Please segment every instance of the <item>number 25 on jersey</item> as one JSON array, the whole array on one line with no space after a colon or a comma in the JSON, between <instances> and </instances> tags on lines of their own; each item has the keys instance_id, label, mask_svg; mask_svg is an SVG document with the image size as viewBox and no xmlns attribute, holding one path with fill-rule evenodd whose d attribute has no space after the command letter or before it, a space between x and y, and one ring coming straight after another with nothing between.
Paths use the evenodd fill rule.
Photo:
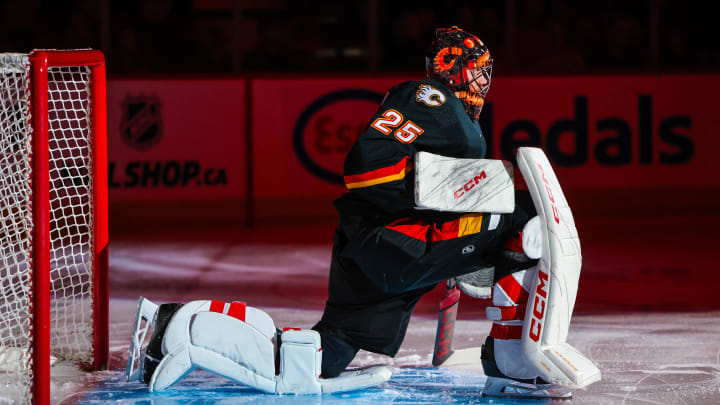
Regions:
<instances>
[{"instance_id":1,"label":"number 25 on jersey","mask_svg":"<svg viewBox=\"0 0 720 405\"><path fill-rule=\"evenodd\" d=\"M402 126L394 131L394 135L400 142L407 143L411 143L416 140L418 136L422 134L424 130L410 120L405 121L403 125L404 118L401 113L393 109L389 109L383 113L383 116L374 120L371 126L375 129L388 136L396 127Z\"/></svg>"}]
</instances>

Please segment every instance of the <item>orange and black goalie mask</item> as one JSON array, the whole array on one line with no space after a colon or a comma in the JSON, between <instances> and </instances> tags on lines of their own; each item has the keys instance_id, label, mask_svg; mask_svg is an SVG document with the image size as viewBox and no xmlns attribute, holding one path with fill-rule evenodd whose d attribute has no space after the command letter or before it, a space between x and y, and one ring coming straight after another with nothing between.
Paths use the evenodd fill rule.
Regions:
<instances>
[{"instance_id":1,"label":"orange and black goalie mask","mask_svg":"<svg viewBox=\"0 0 720 405\"><path fill-rule=\"evenodd\" d=\"M472 119L478 119L490 86L493 60L487 47L478 37L459 28L454 26L450 28L436 28L436 37L432 44L431 50L426 60L426 64L428 76L440 81L453 91L463 104L467 112Z\"/></svg>"}]
</instances>

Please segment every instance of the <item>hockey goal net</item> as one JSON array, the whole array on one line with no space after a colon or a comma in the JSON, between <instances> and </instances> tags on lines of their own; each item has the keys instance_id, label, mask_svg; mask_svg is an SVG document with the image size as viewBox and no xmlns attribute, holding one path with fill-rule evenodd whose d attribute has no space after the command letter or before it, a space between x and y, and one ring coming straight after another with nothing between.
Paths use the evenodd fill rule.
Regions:
<instances>
[{"instance_id":1,"label":"hockey goal net","mask_svg":"<svg viewBox=\"0 0 720 405\"><path fill-rule=\"evenodd\" d=\"M75 361L85 369L100 369L107 366L108 355L107 260L107 183L105 66L102 52L90 50L72 51L35 51L30 54L0 54L0 211L2 215L0 232L0 380L14 392L3 393L0 397L23 403L50 403L51 357Z\"/></svg>"}]
</instances>

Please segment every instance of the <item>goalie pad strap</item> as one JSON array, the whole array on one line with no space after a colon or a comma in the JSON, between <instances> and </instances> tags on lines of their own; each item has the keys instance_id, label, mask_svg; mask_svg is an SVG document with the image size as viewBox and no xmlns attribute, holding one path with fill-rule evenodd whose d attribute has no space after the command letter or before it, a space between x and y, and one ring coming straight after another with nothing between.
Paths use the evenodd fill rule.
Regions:
<instances>
[{"instance_id":1,"label":"goalie pad strap","mask_svg":"<svg viewBox=\"0 0 720 405\"><path fill-rule=\"evenodd\" d=\"M489 335L495 339L507 340L512 339L520 339L522 335L523 325L521 324L518 325L514 324L499 324L498 322L494 322Z\"/></svg>"},{"instance_id":2,"label":"goalie pad strap","mask_svg":"<svg viewBox=\"0 0 720 405\"><path fill-rule=\"evenodd\" d=\"M214 312L228 315L242 321L246 321L246 303L244 302L235 301L231 303L227 303L222 301L212 300L210 306L210 312Z\"/></svg>"},{"instance_id":3,"label":"goalie pad strap","mask_svg":"<svg viewBox=\"0 0 720 405\"><path fill-rule=\"evenodd\" d=\"M487 307L486 309L487 319L497 321L518 320L523 320L525 315L526 305L527 304L523 303L518 305L512 306L499 306Z\"/></svg>"}]
</instances>

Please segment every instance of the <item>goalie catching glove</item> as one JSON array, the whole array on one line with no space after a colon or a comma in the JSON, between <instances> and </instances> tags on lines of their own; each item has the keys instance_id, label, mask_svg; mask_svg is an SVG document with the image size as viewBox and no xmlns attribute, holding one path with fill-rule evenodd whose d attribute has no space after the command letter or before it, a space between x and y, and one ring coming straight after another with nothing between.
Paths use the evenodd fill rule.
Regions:
<instances>
[{"instance_id":1,"label":"goalie catching glove","mask_svg":"<svg viewBox=\"0 0 720 405\"><path fill-rule=\"evenodd\" d=\"M319 334L314 330L288 329L281 332L275 328L273 320L263 311L240 302L227 303L207 300L193 301L181 306L177 304L166 304L159 306L142 297L139 299L126 372L128 381L144 379L151 391L165 390L196 368L200 368L268 393L287 394L315 394L339 392L367 388L386 382L392 374L390 367L377 366L345 372L334 378L326 379L321 378L322 347ZM153 336L146 348L142 346L149 328L153 328Z\"/></svg>"}]
</instances>

